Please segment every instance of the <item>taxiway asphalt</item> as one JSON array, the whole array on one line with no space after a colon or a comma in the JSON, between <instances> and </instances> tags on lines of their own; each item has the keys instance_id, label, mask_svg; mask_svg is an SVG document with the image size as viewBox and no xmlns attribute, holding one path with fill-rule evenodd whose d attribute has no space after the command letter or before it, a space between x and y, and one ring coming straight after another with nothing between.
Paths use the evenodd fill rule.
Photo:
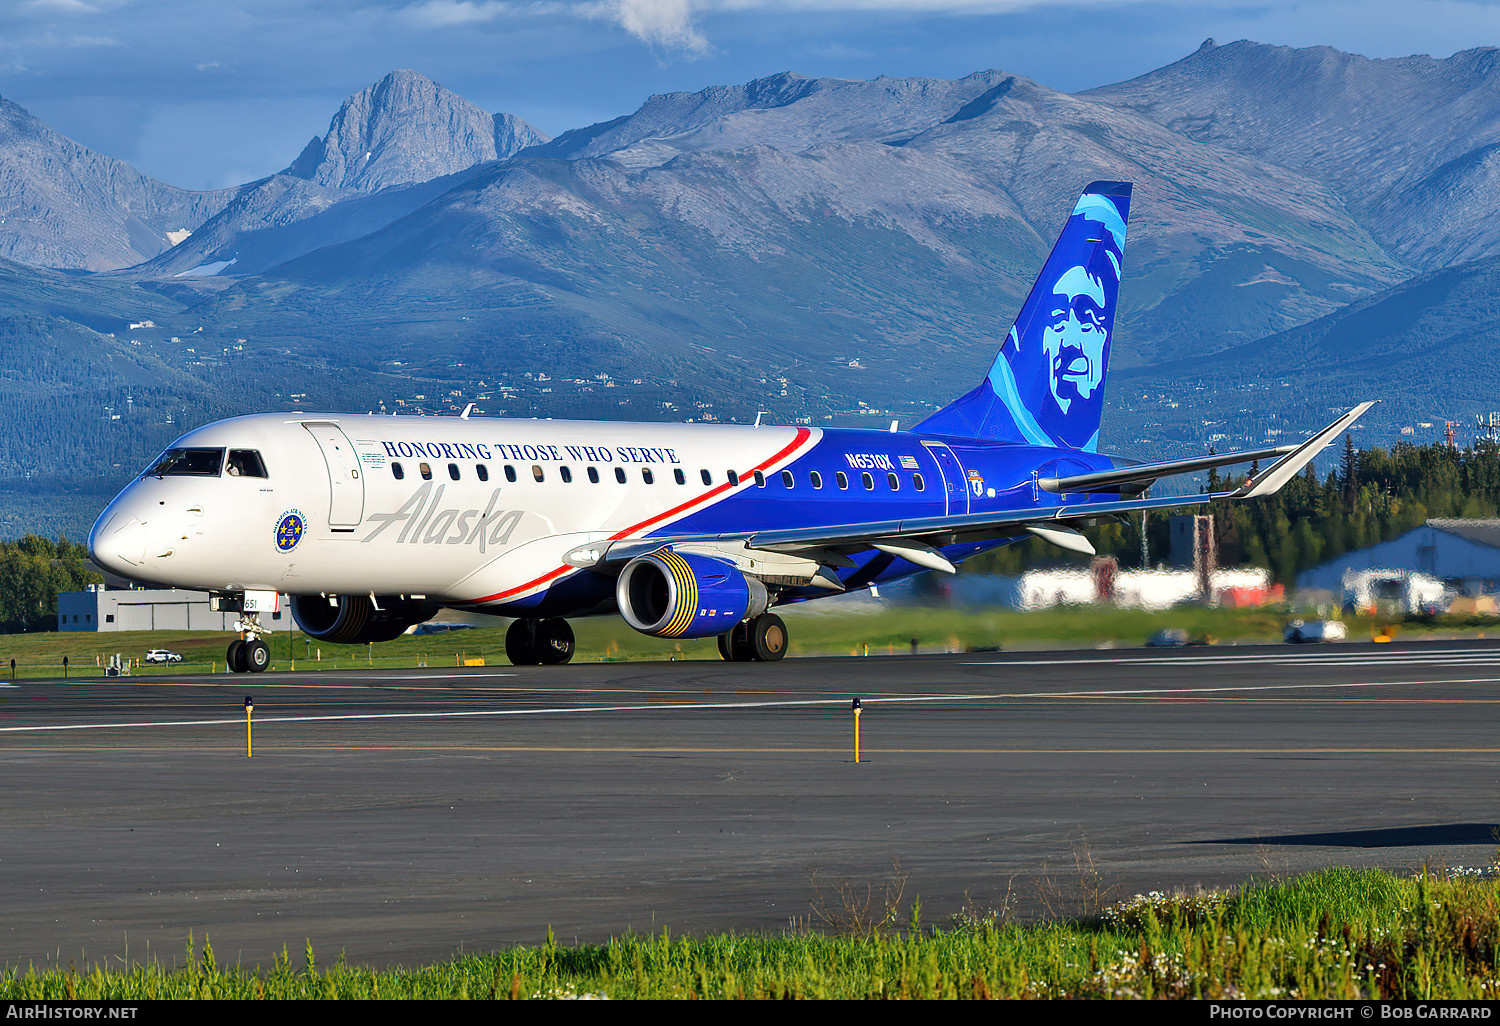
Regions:
<instances>
[{"instance_id":1,"label":"taxiway asphalt","mask_svg":"<svg viewBox=\"0 0 1500 1026\"><path fill-rule=\"evenodd\" d=\"M668 663L21 683L0 693L0 965L181 958L188 933L211 939L220 962L266 963L281 947L378 965L411 964L543 938L596 941L624 932L778 931L838 915L841 892L920 899L929 924L966 905L1033 916L1153 889L1213 886L1327 866L1487 866L1496 859L1500 762L1500 643L1473 642L808 659L771 664ZM254 757L246 758L244 697L254 696ZM861 763L854 764L852 698L861 698Z\"/></svg>"}]
</instances>

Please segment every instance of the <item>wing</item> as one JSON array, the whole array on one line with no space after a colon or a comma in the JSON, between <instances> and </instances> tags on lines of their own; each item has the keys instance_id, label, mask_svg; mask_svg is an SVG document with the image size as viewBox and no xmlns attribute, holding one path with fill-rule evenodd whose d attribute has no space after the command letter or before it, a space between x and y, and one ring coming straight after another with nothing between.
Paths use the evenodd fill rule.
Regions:
<instances>
[{"instance_id":1,"label":"wing","mask_svg":"<svg viewBox=\"0 0 1500 1026\"><path fill-rule=\"evenodd\" d=\"M563 557L572 566L601 567L621 563L667 546L692 546L783 554L822 565L849 566L847 554L871 548L889 552L922 566L953 572L956 567L937 550L948 545L1005 538L1030 533L1067 548L1092 554L1093 548L1076 529L1098 521L1144 510L1191 507L1218 501L1250 499L1273 494L1309 464L1330 443L1375 404L1367 401L1347 412L1300 445L1151 464L1052 480L1054 492L1114 492L1140 484L1140 490L1161 477L1274 456L1280 457L1258 477L1233 490L1200 495L1063 503L1056 506L801 528L781 528L714 535L687 535L631 539L581 546Z\"/></svg>"},{"instance_id":2,"label":"wing","mask_svg":"<svg viewBox=\"0 0 1500 1026\"><path fill-rule=\"evenodd\" d=\"M1296 449L1295 444L1277 447L1211 455L1175 461L1135 464L1114 469L1059 478L1043 478L1038 481L1040 489L1057 494L1076 492L1118 492L1125 495L1139 495L1160 478L1242 463L1282 457Z\"/></svg>"}]
</instances>

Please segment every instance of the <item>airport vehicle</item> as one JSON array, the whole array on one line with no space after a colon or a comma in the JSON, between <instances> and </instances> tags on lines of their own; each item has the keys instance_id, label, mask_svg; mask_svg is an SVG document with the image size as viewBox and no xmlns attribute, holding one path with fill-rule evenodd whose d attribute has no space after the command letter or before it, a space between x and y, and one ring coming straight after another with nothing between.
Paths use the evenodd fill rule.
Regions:
<instances>
[{"instance_id":1,"label":"airport vehicle","mask_svg":"<svg viewBox=\"0 0 1500 1026\"><path fill-rule=\"evenodd\" d=\"M1187 632L1179 628L1162 628L1145 641L1145 647L1179 647L1187 645L1190 641Z\"/></svg>"},{"instance_id":2,"label":"airport vehicle","mask_svg":"<svg viewBox=\"0 0 1500 1026\"><path fill-rule=\"evenodd\" d=\"M285 592L300 628L322 642L360 643L390 640L444 606L511 617L506 653L517 664L565 663L574 651L569 617L618 612L636 630L662 638L717 638L724 659L774 661L787 652L787 630L774 608L929 570L948 572L976 553L1034 535L1073 551L1094 551L1078 528L1142 511L1272 495L1373 404L1360 404L1299 445L1144 463L1097 452L1131 191L1130 183L1096 181L1081 195L988 373L975 388L909 430L489 419L273 413L216 422L185 433L107 506L92 529L88 545L97 563L128 578L210 591L219 608L240 612L244 639L230 645L229 665L256 671L270 662L259 617ZM1275 461L1237 489L1189 497L1150 498L1146 491L1160 477L1256 460Z\"/></svg>"},{"instance_id":3,"label":"airport vehicle","mask_svg":"<svg viewBox=\"0 0 1500 1026\"><path fill-rule=\"evenodd\" d=\"M182 662L183 658L180 654L166 649L153 649L146 652L145 661L149 663L169 664Z\"/></svg>"},{"instance_id":4,"label":"airport vehicle","mask_svg":"<svg viewBox=\"0 0 1500 1026\"><path fill-rule=\"evenodd\" d=\"M1320 643L1346 640L1347 635L1346 624L1336 620L1317 620L1313 621L1293 620L1284 627L1283 639L1285 643L1294 644Z\"/></svg>"}]
</instances>

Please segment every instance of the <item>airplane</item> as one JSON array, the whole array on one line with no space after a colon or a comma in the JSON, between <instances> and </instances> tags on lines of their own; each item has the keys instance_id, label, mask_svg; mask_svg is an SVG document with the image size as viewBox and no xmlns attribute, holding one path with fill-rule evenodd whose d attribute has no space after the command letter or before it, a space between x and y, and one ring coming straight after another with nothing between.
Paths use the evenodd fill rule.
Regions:
<instances>
[{"instance_id":1,"label":"airplane","mask_svg":"<svg viewBox=\"0 0 1500 1026\"><path fill-rule=\"evenodd\" d=\"M515 665L566 664L575 650L569 618L616 613L640 633L668 639L716 638L725 661L776 661L786 655L789 633L776 608L933 570L952 574L965 558L1030 536L1091 554L1080 527L1144 511L1252 499L1275 493L1374 403L1360 403L1301 444L1145 463L1097 452L1131 194L1131 182L1089 184L1078 199L987 375L973 389L908 430L479 418L286 413L249 415L212 423L181 435L104 509L88 537L97 564L134 580L210 592L217 608L240 613L241 638L228 646L228 665L237 672L265 670L270 661L262 617L286 594L299 628L322 642L354 644L391 640L445 607L512 618L505 649ZM1235 489L1193 496L1149 497L1148 488L1161 477L1262 460L1275 461Z\"/></svg>"}]
</instances>

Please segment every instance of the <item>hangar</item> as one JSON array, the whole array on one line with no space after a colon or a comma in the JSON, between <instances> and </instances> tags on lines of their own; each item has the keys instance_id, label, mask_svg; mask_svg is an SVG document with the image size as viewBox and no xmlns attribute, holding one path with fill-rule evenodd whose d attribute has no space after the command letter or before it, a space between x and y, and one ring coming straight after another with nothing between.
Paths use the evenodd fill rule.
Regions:
<instances>
[{"instance_id":1,"label":"hangar","mask_svg":"<svg viewBox=\"0 0 1500 1026\"><path fill-rule=\"evenodd\" d=\"M93 632L171 630L233 631L239 614L211 611L208 592L168 589L107 589L100 585L93 585L83 592L62 592L58 594L58 631ZM278 611L269 615L272 621L281 622L284 613Z\"/></svg>"},{"instance_id":2,"label":"hangar","mask_svg":"<svg viewBox=\"0 0 1500 1026\"><path fill-rule=\"evenodd\" d=\"M1500 589L1500 519L1429 519L1422 525L1394 539L1345 554L1333 560L1302 572L1297 578L1297 590L1324 589L1337 593L1344 589L1346 581L1370 572L1393 572L1406 575L1419 574L1441 581L1453 591L1472 596L1491 595Z\"/></svg>"}]
</instances>

